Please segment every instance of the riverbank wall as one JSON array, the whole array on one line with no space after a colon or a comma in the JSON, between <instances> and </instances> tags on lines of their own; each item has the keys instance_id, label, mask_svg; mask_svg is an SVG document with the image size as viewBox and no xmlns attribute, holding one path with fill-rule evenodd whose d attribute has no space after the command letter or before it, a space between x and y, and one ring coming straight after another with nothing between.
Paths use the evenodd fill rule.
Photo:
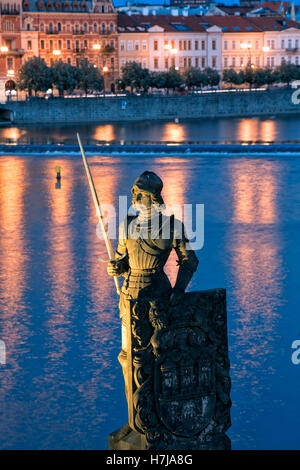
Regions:
<instances>
[{"instance_id":1,"label":"riverbank wall","mask_svg":"<svg viewBox=\"0 0 300 470\"><path fill-rule=\"evenodd\" d=\"M36 98L26 101L10 102L0 107L13 112L15 124L38 123L63 123L125 121L156 120L185 119L195 118L234 117L280 114L287 114L300 113L300 101L297 97L298 91L289 87L283 89L252 91L223 91L186 95L161 96L145 95L138 96L134 95L110 97L88 98L55 98L46 100L42 98Z\"/></svg>"}]
</instances>

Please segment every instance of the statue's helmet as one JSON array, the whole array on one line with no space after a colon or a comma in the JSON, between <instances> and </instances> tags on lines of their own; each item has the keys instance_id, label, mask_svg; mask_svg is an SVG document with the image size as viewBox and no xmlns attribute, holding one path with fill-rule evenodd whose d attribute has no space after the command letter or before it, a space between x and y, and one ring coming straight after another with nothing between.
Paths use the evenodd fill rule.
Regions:
<instances>
[{"instance_id":1,"label":"statue's helmet","mask_svg":"<svg viewBox=\"0 0 300 470\"><path fill-rule=\"evenodd\" d=\"M136 179L131 190L133 197L137 192L141 191L149 193L152 195L152 200L153 204L164 205L164 202L161 193L163 187L163 183L160 177L153 172L149 171L145 171Z\"/></svg>"}]
</instances>

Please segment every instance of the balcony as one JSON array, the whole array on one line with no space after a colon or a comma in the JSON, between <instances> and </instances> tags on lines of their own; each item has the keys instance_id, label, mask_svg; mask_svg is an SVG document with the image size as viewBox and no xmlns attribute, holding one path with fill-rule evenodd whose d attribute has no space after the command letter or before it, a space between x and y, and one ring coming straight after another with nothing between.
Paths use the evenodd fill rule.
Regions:
<instances>
[{"instance_id":1,"label":"balcony","mask_svg":"<svg viewBox=\"0 0 300 470\"><path fill-rule=\"evenodd\" d=\"M46 32L46 34L52 35L56 35L60 33L60 31L56 30L49 30L49 28Z\"/></svg>"},{"instance_id":2,"label":"balcony","mask_svg":"<svg viewBox=\"0 0 300 470\"><path fill-rule=\"evenodd\" d=\"M0 52L0 56L3 57L3 56L7 57L12 56L23 56L25 52L24 49L18 48L20 49L15 48L17 49L10 49L6 52Z\"/></svg>"},{"instance_id":3,"label":"balcony","mask_svg":"<svg viewBox=\"0 0 300 470\"><path fill-rule=\"evenodd\" d=\"M298 47L288 47L284 50L287 52L294 53L298 51Z\"/></svg>"}]
</instances>

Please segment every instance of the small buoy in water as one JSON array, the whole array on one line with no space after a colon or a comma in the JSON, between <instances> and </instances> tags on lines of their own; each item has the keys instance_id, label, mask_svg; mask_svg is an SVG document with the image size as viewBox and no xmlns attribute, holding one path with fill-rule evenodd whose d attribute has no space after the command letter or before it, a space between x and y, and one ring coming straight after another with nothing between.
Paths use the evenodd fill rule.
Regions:
<instances>
[{"instance_id":1,"label":"small buoy in water","mask_svg":"<svg viewBox=\"0 0 300 470\"><path fill-rule=\"evenodd\" d=\"M179 123L179 119L177 118L174 119L175 123Z\"/></svg>"},{"instance_id":2,"label":"small buoy in water","mask_svg":"<svg viewBox=\"0 0 300 470\"><path fill-rule=\"evenodd\" d=\"M60 166L56 166L56 174L57 174L56 176L57 180L61 180L61 168Z\"/></svg>"}]
</instances>

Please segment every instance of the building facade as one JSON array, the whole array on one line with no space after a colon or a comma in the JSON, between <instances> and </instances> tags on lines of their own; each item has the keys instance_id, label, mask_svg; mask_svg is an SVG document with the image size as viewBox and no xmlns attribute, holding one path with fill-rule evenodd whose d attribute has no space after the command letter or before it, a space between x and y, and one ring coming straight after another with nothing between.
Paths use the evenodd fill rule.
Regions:
<instances>
[{"instance_id":1,"label":"building facade","mask_svg":"<svg viewBox=\"0 0 300 470\"><path fill-rule=\"evenodd\" d=\"M0 75L0 98L13 85L13 81L23 61L33 56L38 56L44 59L49 66L58 58L72 65L78 65L81 59L85 58L103 73L105 80L105 88L109 90L117 78L119 69L118 52L117 15L110 0L90 1L65 0L63 4L58 0L40 0L36 2L27 0L6 0L2 5L0 0L1 11L0 18Z\"/></svg>"}]
</instances>

